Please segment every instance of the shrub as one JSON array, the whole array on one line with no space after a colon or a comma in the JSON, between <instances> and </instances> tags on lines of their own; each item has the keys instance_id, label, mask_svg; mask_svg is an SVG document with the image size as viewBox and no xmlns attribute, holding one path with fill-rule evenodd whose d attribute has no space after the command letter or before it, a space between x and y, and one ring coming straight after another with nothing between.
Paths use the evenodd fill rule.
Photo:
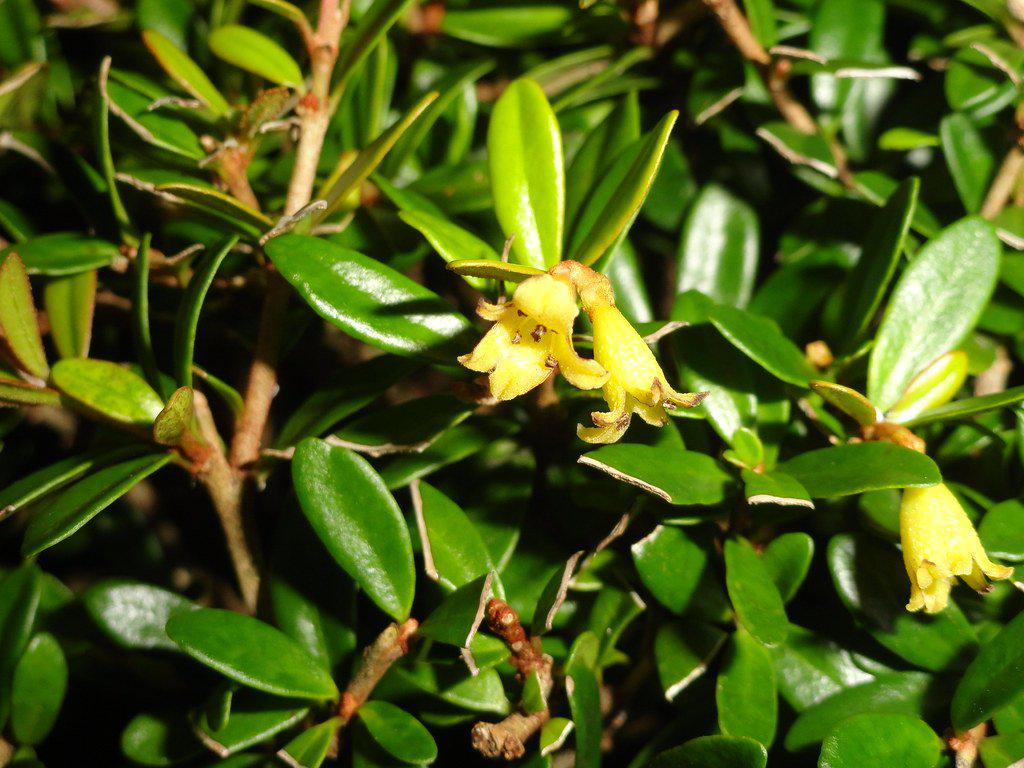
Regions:
<instances>
[{"instance_id":1,"label":"shrub","mask_svg":"<svg viewBox=\"0 0 1024 768\"><path fill-rule=\"evenodd\" d=\"M1021 766L1024 762L1024 617L1012 566L1024 560L1023 387L1014 384L1024 331L1023 11L1018 1L829 0L427 1L119 0L3 1L0 5L0 511L0 765L474 766L683 768Z\"/></svg>"}]
</instances>

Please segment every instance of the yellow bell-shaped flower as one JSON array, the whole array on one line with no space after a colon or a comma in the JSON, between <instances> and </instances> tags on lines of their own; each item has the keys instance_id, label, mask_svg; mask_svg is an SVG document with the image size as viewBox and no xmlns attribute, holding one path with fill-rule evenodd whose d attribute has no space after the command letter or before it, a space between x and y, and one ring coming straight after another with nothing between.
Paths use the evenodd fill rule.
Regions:
<instances>
[{"instance_id":1,"label":"yellow bell-shaped flower","mask_svg":"<svg viewBox=\"0 0 1024 768\"><path fill-rule=\"evenodd\" d=\"M1002 580L1011 576L1014 569L991 562L988 557L974 528L959 502L944 483L928 487L904 489L900 511L900 527L904 562L911 584L911 596L906 608L910 611L924 610L930 614L938 613L946 607L953 582L957 576L980 593L990 590L988 580Z\"/></svg>"},{"instance_id":2,"label":"yellow bell-shaped flower","mask_svg":"<svg viewBox=\"0 0 1024 768\"><path fill-rule=\"evenodd\" d=\"M593 326L594 358L610 373L602 391L609 408L608 412L592 412L593 427L577 426L577 434L585 442L602 444L615 442L623 436L634 413L650 424L662 427L668 420L667 408L697 406L707 393L679 393L671 387L650 347L616 307L613 290L607 278L576 262L567 261L558 265L552 272L570 274Z\"/></svg>"},{"instance_id":3,"label":"yellow bell-shaped flower","mask_svg":"<svg viewBox=\"0 0 1024 768\"><path fill-rule=\"evenodd\" d=\"M500 401L510 400L528 392L546 380L556 368L573 385L581 389L594 389L603 385L609 375L598 362L578 357L572 345L572 327L578 312L575 290L568 281L545 273L527 279L518 286L509 302L497 304L481 301L477 309L479 316L495 323L470 354L459 357L459 362L471 370L488 374L491 394Z\"/></svg>"}]
</instances>

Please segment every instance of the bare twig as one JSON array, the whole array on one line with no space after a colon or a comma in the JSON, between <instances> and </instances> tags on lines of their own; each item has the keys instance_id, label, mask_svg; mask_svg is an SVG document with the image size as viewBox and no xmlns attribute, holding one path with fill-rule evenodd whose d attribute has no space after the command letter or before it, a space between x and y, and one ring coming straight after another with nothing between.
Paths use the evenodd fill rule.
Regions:
<instances>
[{"instance_id":1,"label":"bare twig","mask_svg":"<svg viewBox=\"0 0 1024 768\"><path fill-rule=\"evenodd\" d=\"M1007 204L1011 196L1024 167L1024 153L1019 145L1015 144L1006 155L987 193L980 212L983 217L990 220L996 218Z\"/></svg>"},{"instance_id":2,"label":"bare twig","mask_svg":"<svg viewBox=\"0 0 1024 768\"><path fill-rule=\"evenodd\" d=\"M394 662L406 655L409 649L409 645L419 626L417 620L411 618L400 624L394 623L387 627L370 646L364 649L362 660L340 700L338 714L342 725L347 724L369 697L378 683Z\"/></svg>"}]
</instances>

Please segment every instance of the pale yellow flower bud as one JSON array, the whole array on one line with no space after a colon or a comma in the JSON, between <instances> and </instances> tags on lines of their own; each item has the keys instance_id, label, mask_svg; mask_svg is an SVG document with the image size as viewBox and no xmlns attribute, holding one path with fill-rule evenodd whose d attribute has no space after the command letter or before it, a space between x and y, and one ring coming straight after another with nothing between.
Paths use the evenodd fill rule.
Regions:
<instances>
[{"instance_id":1,"label":"pale yellow flower bud","mask_svg":"<svg viewBox=\"0 0 1024 768\"><path fill-rule=\"evenodd\" d=\"M974 528L959 502L944 483L929 487L904 489L900 511L900 528L904 562L911 584L911 596L906 608L910 611L924 610L931 614L940 612L946 607L953 582L957 576L980 593L990 590L988 580L1009 579L1014 569L990 561Z\"/></svg>"}]
</instances>

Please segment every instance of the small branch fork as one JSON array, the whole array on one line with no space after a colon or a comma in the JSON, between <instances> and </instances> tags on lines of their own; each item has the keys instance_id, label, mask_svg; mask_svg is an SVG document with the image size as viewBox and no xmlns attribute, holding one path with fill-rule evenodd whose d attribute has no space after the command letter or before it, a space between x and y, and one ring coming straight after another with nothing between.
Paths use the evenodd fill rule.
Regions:
<instances>
[{"instance_id":1,"label":"small branch fork","mask_svg":"<svg viewBox=\"0 0 1024 768\"><path fill-rule=\"evenodd\" d=\"M704 4L714 13L722 27L742 56L754 64L778 111L785 121L801 133L812 135L819 132L819 126L809 111L792 94L788 87L788 78L792 66L789 60L782 58L773 58L756 37L747 18L740 9L735 0L703 0ZM845 151L836 140L829 142L840 180L848 187L853 187L853 180L849 170Z\"/></svg>"},{"instance_id":2,"label":"small branch fork","mask_svg":"<svg viewBox=\"0 0 1024 768\"><path fill-rule=\"evenodd\" d=\"M518 613L509 605L500 599L491 599L486 606L486 616L489 629L506 643L511 653L509 661L516 668L518 679L523 680L533 672L537 673L545 700L549 697L553 685L551 657L542 653L539 637L529 637L522 625ZM524 711L514 712L498 723L479 722L474 725L471 736L473 747L485 757L512 760L522 757L525 753L525 744L550 718L550 707L545 707L542 711L530 713Z\"/></svg>"},{"instance_id":3,"label":"small branch fork","mask_svg":"<svg viewBox=\"0 0 1024 768\"><path fill-rule=\"evenodd\" d=\"M376 686L392 664L406 655L419 625L416 619L411 618L400 624L392 624L383 631L373 643L364 649L362 660L340 700L338 712L341 727L347 724L369 697Z\"/></svg>"}]
</instances>

